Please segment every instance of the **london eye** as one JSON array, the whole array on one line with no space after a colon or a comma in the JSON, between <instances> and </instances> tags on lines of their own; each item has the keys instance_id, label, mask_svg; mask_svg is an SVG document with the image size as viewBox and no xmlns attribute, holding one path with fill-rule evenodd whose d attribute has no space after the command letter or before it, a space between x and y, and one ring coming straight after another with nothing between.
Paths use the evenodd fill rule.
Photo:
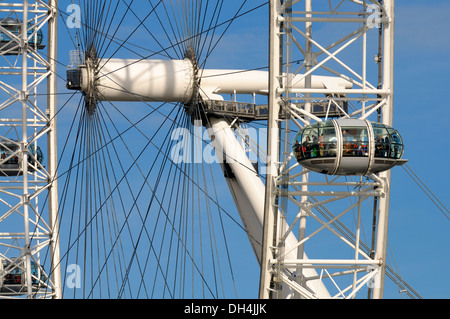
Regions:
<instances>
[{"instance_id":1,"label":"london eye","mask_svg":"<svg viewBox=\"0 0 450 319\"><path fill-rule=\"evenodd\" d=\"M395 185L392 171L409 169L407 134L395 126L394 111L403 107L394 103L394 1L246 1L157 0L142 1L25 1L0 2L1 115L0 158L0 298L81 298L85 299L236 298L382 298L397 293L412 298L422 298L389 261L388 229Z\"/></svg>"}]
</instances>

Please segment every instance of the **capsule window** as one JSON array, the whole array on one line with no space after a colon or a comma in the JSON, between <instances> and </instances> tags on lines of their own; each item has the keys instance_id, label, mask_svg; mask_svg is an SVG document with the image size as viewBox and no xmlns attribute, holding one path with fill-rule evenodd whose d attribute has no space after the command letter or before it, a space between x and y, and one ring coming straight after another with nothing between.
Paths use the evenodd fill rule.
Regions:
<instances>
[{"instance_id":1,"label":"capsule window","mask_svg":"<svg viewBox=\"0 0 450 319\"><path fill-rule=\"evenodd\" d=\"M303 157L301 141L301 132L297 134L294 139L294 143L293 148L294 154L297 160L299 160Z\"/></svg>"},{"instance_id":2,"label":"capsule window","mask_svg":"<svg viewBox=\"0 0 450 319\"><path fill-rule=\"evenodd\" d=\"M390 138L388 130L383 126L378 125L374 127L375 145L375 157L381 157L385 158L389 157L390 149Z\"/></svg>"},{"instance_id":3,"label":"capsule window","mask_svg":"<svg viewBox=\"0 0 450 319\"><path fill-rule=\"evenodd\" d=\"M368 146L368 133L367 128L361 127L342 127L343 157L369 157Z\"/></svg>"},{"instance_id":4,"label":"capsule window","mask_svg":"<svg viewBox=\"0 0 450 319\"><path fill-rule=\"evenodd\" d=\"M11 149L2 147L1 149L0 147L0 154L1 162L3 162L3 164L13 164L17 165L19 161L17 154L16 156L12 156L15 151L16 153L17 148L12 147Z\"/></svg>"},{"instance_id":5,"label":"capsule window","mask_svg":"<svg viewBox=\"0 0 450 319\"><path fill-rule=\"evenodd\" d=\"M391 128L378 123L372 123L374 129L375 141L375 157L390 158L395 159L399 159L403 156L404 148L403 142L401 137L397 131Z\"/></svg>"},{"instance_id":6,"label":"capsule window","mask_svg":"<svg viewBox=\"0 0 450 319\"><path fill-rule=\"evenodd\" d=\"M319 156L322 157L336 157L337 147L337 142L336 131L334 127L335 126L327 126L329 127L324 127L319 129Z\"/></svg>"},{"instance_id":7,"label":"capsule window","mask_svg":"<svg viewBox=\"0 0 450 319\"><path fill-rule=\"evenodd\" d=\"M389 128L388 131L390 135L390 150L389 157L395 159L399 159L402 157L403 153L403 143L401 138L397 131L393 129Z\"/></svg>"},{"instance_id":8,"label":"capsule window","mask_svg":"<svg viewBox=\"0 0 450 319\"><path fill-rule=\"evenodd\" d=\"M10 32L16 35L18 34L17 29L18 28L13 25L3 25L4 28ZM1 32L1 41L4 42L10 42L11 40L11 38L5 33Z\"/></svg>"},{"instance_id":9,"label":"capsule window","mask_svg":"<svg viewBox=\"0 0 450 319\"><path fill-rule=\"evenodd\" d=\"M297 134L294 140L294 144L293 148L297 160L322 157L336 157L337 143L336 132L334 126L331 122L322 122L311 125Z\"/></svg>"},{"instance_id":10,"label":"capsule window","mask_svg":"<svg viewBox=\"0 0 450 319\"><path fill-rule=\"evenodd\" d=\"M305 129L302 136L302 158L308 158L317 157L318 151L318 130L314 128L308 128L310 129Z\"/></svg>"},{"instance_id":11,"label":"capsule window","mask_svg":"<svg viewBox=\"0 0 450 319\"><path fill-rule=\"evenodd\" d=\"M297 160L308 158L315 157L317 153L315 145L318 141L317 136L318 130L315 128L308 128L300 132L295 136L293 148Z\"/></svg>"}]
</instances>

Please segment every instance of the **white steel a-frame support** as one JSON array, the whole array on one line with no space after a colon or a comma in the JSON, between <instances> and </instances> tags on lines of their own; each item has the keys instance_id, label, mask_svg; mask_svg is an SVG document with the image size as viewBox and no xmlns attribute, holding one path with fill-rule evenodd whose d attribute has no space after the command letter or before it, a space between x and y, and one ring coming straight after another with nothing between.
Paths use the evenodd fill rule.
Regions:
<instances>
[{"instance_id":1,"label":"white steel a-frame support","mask_svg":"<svg viewBox=\"0 0 450 319\"><path fill-rule=\"evenodd\" d=\"M269 92L268 103L269 107L268 130L268 135L266 183L263 230L261 272L259 297L262 299L268 299L271 295L272 291L271 286L273 279L272 268L269 262L273 257L273 252L272 248L276 243L275 231L277 216L274 179L278 174L277 165L280 161L279 134L278 135L279 125L278 120L281 102L281 96L276 93L283 82L281 77L282 73L281 47L282 39L279 19L281 7L281 1L270 1L269 26Z\"/></svg>"},{"instance_id":2,"label":"white steel a-frame support","mask_svg":"<svg viewBox=\"0 0 450 319\"><path fill-rule=\"evenodd\" d=\"M47 142L48 152L48 171L51 178L49 182L49 221L51 229L50 248L53 288L56 299L62 299L61 264L60 249L59 218L58 187L57 158L57 89L57 63L58 21L57 17L58 9L58 0L49 0L49 6L51 9L48 25L48 36L49 40L48 45L48 55L49 71L48 82L47 111L49 130L47 134L48 144Z\"/></svg>"},{"instance_id":3,"label":"white steel a-frame support","mask_svg":"<svg viewBox=\"0 0 450 319\"><path fill-rule=\"evenodd\" d=\"M300 167L293 156L290 143L292 139L291 131L298 131L313 122L326 120L332 106L340 109L344 118L366 119L393 126L394 0L331 1L320 3L311 1L273 0L270 4L270 58L267 184L266 188L260 294L260 298L283 298L282 288L287 285L297 292L296 297L322 297L312 289L307 289L309 280L323 281L334 298L353 298L358 297L382 298L384 292L391 175L389 170L378 175L348 177L330 176L314 173ZM319 89L311 87L311 76L332 75L352 83L353 88L331 87ZM308 245L326 231L336 239L328 239L326 251L308 250ZM325 116L314 114L313 105L318 100L328 106ZM367 58L372 52L369 43L380 43L374 64ZM293 248L288 246L286 240L293 231L298 238L298 244ZM301 73L300 80L305 81L305 88L295 88L292 80ZM368 229L372 231L372 243L364 242L362 233ZM289 121L284 121L279 116L281 108L292 115ZM332 248L335 243L343 244L348 250L339 258L340 249ZM323 33L328 30L327 37L314 36L315 25ZM298 249L298 258L290 259L287 254L294 249ZM318 276L310 276L305 273L305 269L316 269ZM349 109L342 109L340 102L348 103ZM303 258L303 250L309 255L310 259ZM366 206L372 207L369 213L364 212ZM347 219L349 212L353 213L353 218ZM361 293L365 288L368 293Z\"/></svg>"},{"instance_id":4,"label":"white steel a-frame support","mask_svg":"<svg viewBox=\"0 0 450 319\"><path fill-rule=\"evenodd\" d=\"M57 112L56 97L57 67L57 28L58 0L38 1L24 0L22 4L2 2L0 8L0 31L2 35L0 53L1 75L0 86L2 93L0 104L0 227L0 298L61 298L61 287L58 210L56 116Z\"/></svg>"},{"instance_id":5,"label":"white steel a-frame support","mask_svg":"<svg viewBox=\"0 0 450 319\"><path fill-rule=\"evenodd\" d=\"M382 111L382 120L384 124L393 125L394 95L394 62L395 18L395 0L384 0L384 10L389 20L383 23L384 42L383 45L384 51L382 59L384 68L383 73L382 90L388 92L385 96L386 103ZM386 269L386 258L388 234L390 195L390 191L386 190L386 196L380 198L379 222L377 238L377 251L374 259L383 261L376 282L380 283L374 287L373 293L373 297L379 299L384 297L384 285ZM380 174L380 178L388 183L391 181L391 171L389 170Z\"/></svg>"}]
</instances>

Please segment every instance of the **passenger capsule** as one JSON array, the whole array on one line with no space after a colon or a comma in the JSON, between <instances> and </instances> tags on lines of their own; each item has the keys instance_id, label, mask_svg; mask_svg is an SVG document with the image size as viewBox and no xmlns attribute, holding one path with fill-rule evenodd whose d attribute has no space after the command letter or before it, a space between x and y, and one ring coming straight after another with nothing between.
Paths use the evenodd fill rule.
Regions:
<instances>
[{"instance_id":1,"label":"passenger capsule","mask_svg":"<svg viewBox=\"0 0 450 319\"><path fill-rule=\"evenodd\" d=\"M17 37L21 37L22 21L17 19L9 18L5 18L0 21L1 26L9 32L0 31L0 55L16 55L21 54L20 46L18 42L13 40L14 38L13 36ZM30 24L28 24L28 28L27 35L29 39L28 44L32 47L39 49L44 49L45 45L42 44L43 40L43 33L40 29L35 32L35 28Z\"/></svg>"},{"instance_id":2,"label":"passenger capsule","mask_svg":"<svg viewBox=\"0 0 450 319\"><path fill-rule=\"evenodd\" d=\"M0 143L0 176L17 176L23 174L23 166L21 162L20 150L18 149L20 148L18 143L13 143L10 142L6 143ZM39 147L29 146L28 149L30 155L28 157L28 164L29 162L28 171L30 172L34 172L37 165L36 160L42 164L43 160L43 153Z\"/></svg>"},{"instance_id":3,"label":"passenger capsule","mask_svg":"<svg viewBox=\"0 0 450 319\"><path fill-rule=\"evenodd\" d=\"M388 170L397 165L402 165L408 160L403 160L404 147L402 139L398 131L384 124L358 119L339 119L320 122L307 126L296 135L293 142L293 152L299 164L306 168L316 172L331 175L367 175Z\"/></svg>"},{"instance_id":4,"label":"passenger capsule","mask_svg":"<svg viewBox=\"0 0 450 319\"><path fill-rule=\"evenodd\" d=\"M12 257L9 261L5 259L0 261L1 265L0 268L0 293L7 295L22 295L27 293L26 277L25 274L24 261L20 261L18 265L11 265L16 259ZM31 282L33 290L37 290L38 286L44 281L45 276L40 272L38 267L35 262L31 261L31 276L32 274Z\"/></svg>"}]
</instances>

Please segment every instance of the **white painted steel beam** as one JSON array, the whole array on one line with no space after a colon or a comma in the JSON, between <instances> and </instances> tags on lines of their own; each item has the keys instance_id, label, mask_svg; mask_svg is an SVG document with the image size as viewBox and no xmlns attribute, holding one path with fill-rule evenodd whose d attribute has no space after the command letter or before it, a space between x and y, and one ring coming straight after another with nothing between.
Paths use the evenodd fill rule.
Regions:
<instances>
[{"instance_id":1,"label":"white painted steel beam","mask_svg":"<svg viewBox=\"0 0 450 319\"><path fill-rule=\"evenodd\" d=\"M99 73L96 87L98 91L98 99L109 101L153 101L176 102L186 102L191 99L194 89L194 69L192 64L189 59L181 60L141 60L119 59L110 59L105 61L99 60ZM88 91L89 87L87 87L93 82L88 78L92 76L88 69L83 69L82 91Z\"/></svg>"},{"instance_id":2,"label":"white painted steel beam","mask_svg":"<svg viewBox=\"0 0 450 319\"><path fill-rule=\"evenodd\" d=\"M265 71L252 71L227 69L223 70L217 69L206 69L199 71L199 79L195 79L195 71L192 63L189 59L179 60L143 60L121 59L99 60L99 74L94 77L94 71L86 67L82 68L82 91L88 92L94 82L97 92L97 99L108 101L154 101L187 103L192 100L196 81L200 83L199 93L206 100L223 100L222 94L254 94L267 95L269 86L269 73ZM347 89L352 87L351 83L343 79L329 76L312 76L311 88L325 93L329 87ZM292 79L295 84L294 89L301 89L305 87L305 81L302 75L297 75Z\"/></svg>"},{"instance_id":3,"label":"white painted steel beam","mask_svg":"<svg viewBox=\"0 0 450 319\"><path fill-rule=\"evenodd\" d=\"M49 186L49 225L51 234L50 237L50 253L52 281L54 285L55 299L62 299L61 260L60 251L59 214L58 191L58 176L57 169L58 165L57 144L57 56L58 22L58 0L49 0L49 5L51 9L48 24L48 53L49 73L47 87L48 91L47 104L47 114L49 122L48 124L49 130L47 134L48 148L48 172L49 176L48 180Z\"/></svg>"},{"instance_id":4,"label":"white painted steel beam","mask_svg":"<svg viewBox=\"0 0 450 319\"><path fill-rule=\"evenodd\" d=\"M395 0L384 0L384 9L390 22L383 24L384 42L383 46L384 50L383 57L384 67L383 90L390 92L386 96L386 103L382 109L382 119L383 123L392 126L393 122L394 96L393 97L394 83L394 58L395 10L394 6ZM391 170L380 173L380 178L385 183L386 195L379 200L379 218L377 232L377 237L375 257L377 259L383 260L380 270L375 279L379 284L374 287L373 296L376 300L384 297L384 286L386 267L388 233L390 198L390 192Z\"/></svg>"}]
</instances>

